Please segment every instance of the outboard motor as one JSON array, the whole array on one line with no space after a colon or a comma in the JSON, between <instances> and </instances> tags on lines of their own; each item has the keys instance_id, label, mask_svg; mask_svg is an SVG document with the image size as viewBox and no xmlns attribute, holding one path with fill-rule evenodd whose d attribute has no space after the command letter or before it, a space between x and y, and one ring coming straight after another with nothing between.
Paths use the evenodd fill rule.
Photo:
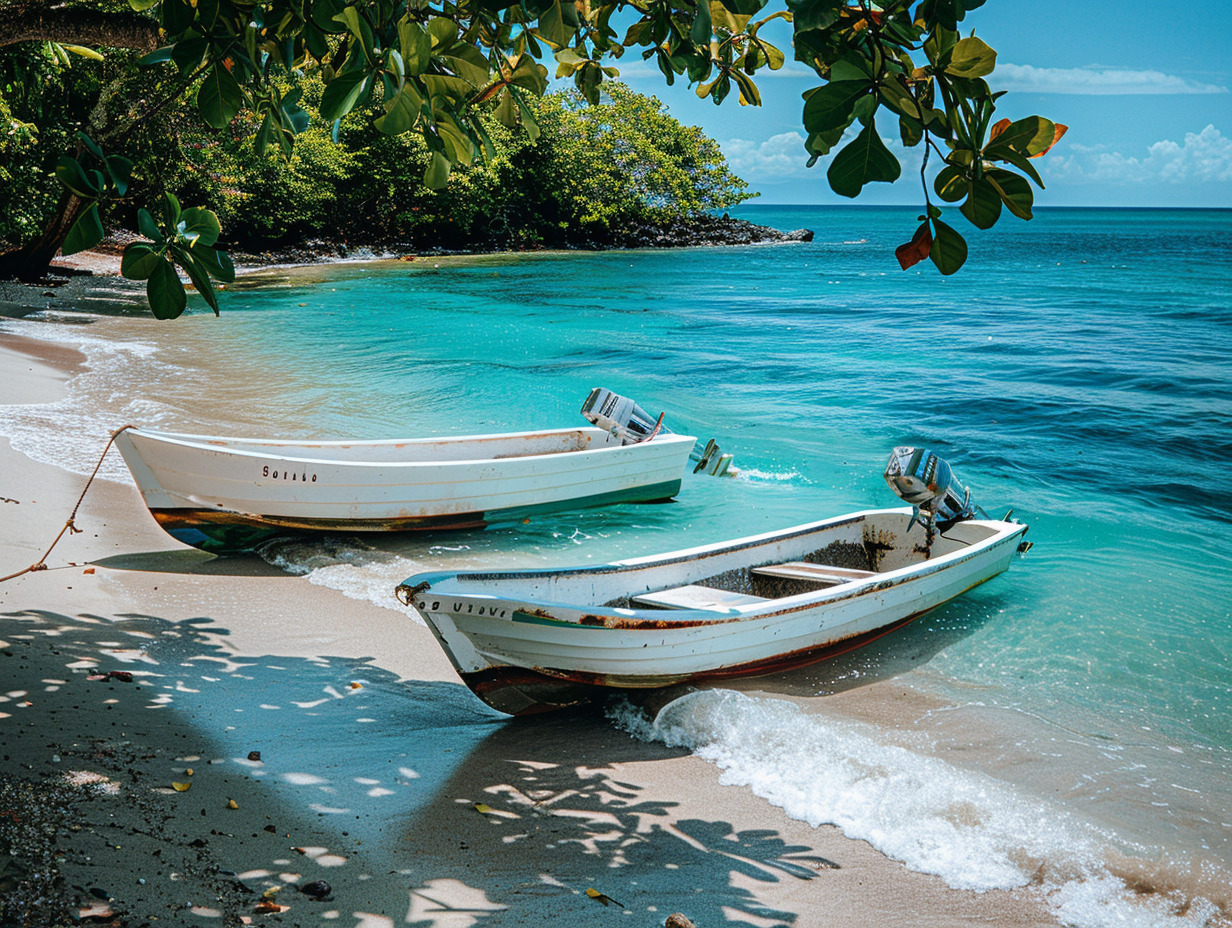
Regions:
<instances>
[{"instance_id":1,"label":"outboard motor","mask_svg":"<svg viewBox=\"0 0 1232 928\"><path fill-rule=\"evenodd\" d=\"M634 444L648 439L652 434L671 433L671 430L661 425L662 415L656 420L634 401L604 388L594 388L581 408L581 414L594 425L612 433L621 440L622 444Z\"/></svg>"},{"instance_id":2,"label":"outboard motor","mask_svg":"<svg viewBox=\"0 0 1232 928\"><path fill-rule=\"evenodd\" d=\"M594 425L615 435L625 445L646 441L660 434L672 434L672 430L663 425L664 413L656 419L631 399L619 395L605 388L594 388L582 406L581 414ZM703 472L717 476L738 476L738 471L731 467L732 454L722 454L714 440L709 440L701 451L695 448L689 456L696 463L693 473Z\"/></svg>"},{"instance_id":3,"label":"outboard motor","mask_svg":"<svg viewBox=\"0 0 1232 928\"><path fill-rule=\"evenodd\" d=\"M899 497L912 505L914 510L912 524L918 519L928 528L930 542L934 528L944 532L957 522L983 515L983 511L971 503L970 492L956 477L948 463L927 449L899 446L893 450L884 473L885 481Z\"/></svg>"}]
</instances>

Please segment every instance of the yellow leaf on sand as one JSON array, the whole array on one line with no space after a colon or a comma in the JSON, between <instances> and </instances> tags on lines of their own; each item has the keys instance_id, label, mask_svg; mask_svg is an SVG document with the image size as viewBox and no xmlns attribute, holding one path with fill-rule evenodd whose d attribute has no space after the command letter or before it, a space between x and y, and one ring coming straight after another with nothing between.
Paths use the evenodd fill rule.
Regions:
<instances>
[{"instance_id":1,"label":"yellow leaf on sand","mask_svg":"<svg viewBox=\"0 0 1232 928\"><path fill-rule=\"evenodd\" d=\"M235 800L229 799L227 803L227 807L234 810L239 808Z\"/></svg>"},{"instance_id":2,"label":"yellow leaf on sand","mask_svg":"<svg viewBox=\"0 0 1232 928\"><path fill-rule=\"evenodd\" d=\"M194 771L193 768L187 768L186 771L186 775L190 777L193 776Z\"/></svg>"},{"instance_id":3,"label":"yellow leaf on sand","mask_svg":"<svg viewBox=\"0 0 1232 928\"><path fill-rule=\"evenodd\" d=\"M610 897L594 888L587 888L585 892L588 897L597 901L606 906L612 904L625 908L622 904Z\"/></svg>"},{"instance_id":4,"label":"yellow leaf on sand","mask_svg":"<svg viewBox=\"0 0 1232 928\"><path fill-rule=\"evenodd\" d=\"M475 803L474 807L478 812L483 813L487 813L493 811L491 807L484 803Z\"/></svg>"},{"instance_id":5,"label":"yellow leaf on sand","mask_svg":"<svg viewBox=\"0 0 1232 928\"><path fill-rule=\"evenodd\" d=\"M189 790L191 783L185 782L173 782L172 787L178 792L183 792Z\"/></svg>"}]
</instances>

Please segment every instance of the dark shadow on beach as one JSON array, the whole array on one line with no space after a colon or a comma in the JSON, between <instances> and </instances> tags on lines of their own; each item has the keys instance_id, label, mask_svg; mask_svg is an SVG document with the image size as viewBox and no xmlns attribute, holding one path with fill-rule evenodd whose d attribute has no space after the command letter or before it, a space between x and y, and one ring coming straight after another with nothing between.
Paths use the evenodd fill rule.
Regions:
<instances>
[{"instance_id":1,"label":"dark shadow on beach","mask_svg":"<svg viewBox=\"0 0 1232 928\"><path fill-rule=\"evenodd\" d=\"M221 557L194 549L174 549L128 553L101 558L90 562L96 566L119 570L206 576L284 577L293 576L283 570L266 562L256 555Z\"/></svg>"},{"instance_id":2,"label":"dark shadow on beach","mask_svg":"<svg viewBox=\"0 0 1232 928\"><path fill-rule=\"evenodd\" d=\"M794 924L799 913L769 909L750 886L813 878L834 865L767 829L737 829L681 783L652 795L615 767L678 757L681 751L631 739L596 710L513 722L481 705L461 684L400 679L365 659L234 655L225 645L230 632L206 617L175 623L151 615L73 615L29 609L0 615L1 730L5 746L0 779L7 796L43 805L54 848L0 821L0 843L18 848L17 869L32 875L54 858L51 901L75 912L99 901L132 917L188 920L190 900L209 917L251 915L267 890L282 889L264 901L289 907L280 924L324 926L370 912L396 924L454 926L460 913L470 913L468 924L629 923L624 909L658 924L672 911L684 911L701 926L742 922ZM296 886L327 879L332 893L321 903L296 892Z\"/></svg>"}]
</instances>

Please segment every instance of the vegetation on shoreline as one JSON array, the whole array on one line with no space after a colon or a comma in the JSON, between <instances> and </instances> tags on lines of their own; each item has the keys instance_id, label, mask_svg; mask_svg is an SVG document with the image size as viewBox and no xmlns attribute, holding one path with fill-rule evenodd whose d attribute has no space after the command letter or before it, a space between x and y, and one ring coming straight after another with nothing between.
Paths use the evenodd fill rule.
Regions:
<instances>
[{"instance_id":1,"label":"vegetation on shoreline","mask_svg":"<svg viewBox=\"0 0 1232 928\"><path fill-rule=\"evenodd\" d=\"M132 160L130 194L104 205L101 218L106 227L138 231L137 203L156 201L166 192L215 212L225 233L225 246L247 253L293 247L313 238L359 245L401 244L454 250L553 247L601 247L620 243L621 229L666 226L735 205L750 197L745 182L730 172L716 143L695 128L680 125L654 97L641 96L617 81L606 84L600 105L589 106L576 91L558 92L533 101L540 134L536 143L488 115L483 122L493 148L489 157L454 173L445 187L434 191L421 183L432 153L416 134L385 135L374 128L371 111L350 113L334 130L318 116L323 87L319 79L305 79L304 107L312 119L288 158L256 151L252 141L261 124L252 114L241 114L219 133L201 125L187 101L166 109L114 153ZM45 181L46 171L70 140L65 128L85 125L143 90L143 71L125 75L123 63L84 62L65 69L45 50L0 50L11 61L25 54L26 91L6 114L14 129L0 147L0 240L15 244L33 236L51 219L57 205Z\"/></svg>"},{"instance_id":2,"label":"vegetation on shoreline","mask_svg":"<svg viewBox=\"0 0 1232 928\"><path fill-rule=\"evenodd\" d=\"M760 105L758 78L784 67L787 55L761 33L777 19L792 24L794 57L817 76L818 85L806 92L802 117L810 165L834 152L826 176L834 192L854 199L868 183L894 183L902 174L875 121L895 123L904 146L920 148L941 170L933 181L921 170L924 207L915 235L895 252L904 269L928 257L943 275L956 272L966 260L967 244L931 199L929 187L979 230L995 225L1004 211L1030 220L1033 195L1030 184L1043 185L1029 159L1042 156L1066 128L1042 117L995 118L1002 96L986 80L996 69L996 51L959 27L985 0L786 0L786 9L767 10L768 0L672 0L644 5L621 0L510 0L461 5L441 0L16 0L0 7L0 47L41 44L64 65L74 56L105 61L121 48L150 81L151 93L125 96L110 118L100 112L114 87L105 85L72 154L61 155L56 174L64 189L53 218L35 239L0 257L0 273L38 273L58 248L86 248L104 234L98 206L129 195L133 164L114 151L173 104L191 102L203 123L226 131L242 113L254 120L253 147L289 156L312 120L304 106L308 80L324 84L318 108L326 124L367 109L373 129L388 136L414 135L426 146L425 185L441 190L453 170L497 157L488 126L492 118L535 141L541 133L535 102L548 88L548 60L589 103L598 104L604 85L620 75L615 63L633 49L657 65L668 84L683 76L702 99ZM142 232L151 240L131 268L144 276L155 271L154 254L208 280L222 258L194 261L196 247L215 248L217 218L163 198L161 223L148 211ZM31 86L4 68L0 91L5 97ZM628 24L621 38L612 19Z\"/></svg>"}]
</instances>

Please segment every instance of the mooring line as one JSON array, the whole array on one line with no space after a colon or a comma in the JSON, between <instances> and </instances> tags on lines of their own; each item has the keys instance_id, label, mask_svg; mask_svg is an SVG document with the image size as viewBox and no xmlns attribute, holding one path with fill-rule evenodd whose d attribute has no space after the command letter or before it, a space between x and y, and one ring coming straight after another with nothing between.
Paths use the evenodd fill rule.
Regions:
<instances>
[{"instance_id":1,"label":"mooring line","mask_svg":"<svg viewBox=\"0 0 1232 928\"><path fill-rule=\"evenodd\" d=\"M63 528L37 562L15 573L0 578L0 584L28 573L48 569L45 560L66 532L75 534L83 531L75 527L75 518L78 510L84 499L86 493L97 475L106 456L118 436L125 431L136 426L132 424L127 424L113 431L94 469L86 483Z\"/></svg>"}]
</instances>

